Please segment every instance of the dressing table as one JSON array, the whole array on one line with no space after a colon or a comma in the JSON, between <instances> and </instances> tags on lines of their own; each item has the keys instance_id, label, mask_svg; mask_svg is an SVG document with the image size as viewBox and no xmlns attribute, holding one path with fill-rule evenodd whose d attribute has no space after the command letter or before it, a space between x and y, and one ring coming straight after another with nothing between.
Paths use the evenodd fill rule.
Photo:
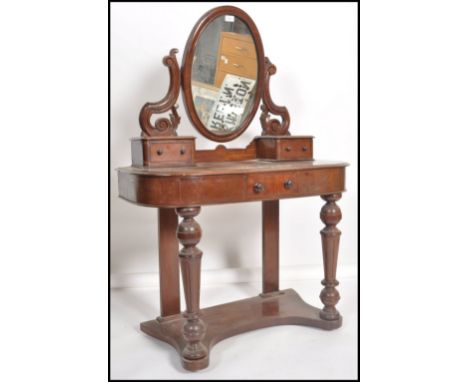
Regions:
<instances>
[{"instance_id":1,"label":"dressing table","mask_svg":"<svg viewBox=\"0 0 468 382\"><path fill-rule=\"evenodd\" d=\"M269 88L270 77L276 73L276 68L264 54L262 40L255 24L248 14L236 7L224 6L209 10L195 24L186 45L180 69L175 48L162 61L169 68L170 84L166 96L159 102L147 103L142 107L139 118L141 136L131 140L132 166L118 169L119 196L127 201L145 206L158 208L159 232L160 317L141 323L140 328L144 333L170 344L178 351L184 368L193 372L208 367L210 349L222 339L255 329L284 324L304 325L329 330L340 328L343 319L335 307L340 297L337 288L336 272L340 232L337 225L341 219L341 211L336 203L345 189L345 163L317 161L313 156L313 136L291 136L289 114L286 107L276 105L272 100ZM196 219L205 205L243 202L262 202L262 290L258 296L207 308L199 306L202 250L200 245L202 230ZM279 289L279 199L318 196L326 201L319 214L325 226L320 232L322 242L324 270L323 288L320 297L324 307L319 308L309 305L292 289ZM261 134L245 148L229 149L219 144L214 150L197 150L194 136L178 136L177 129L181 119L177 111L180 87L190 123L205 137L216 142L231 141L243 133L250 125L261 102ZM179 268L181 273L187 310L181 313L180 306ZM169 112L167 116L153 117Z\"/></svg>"}]
</instances>

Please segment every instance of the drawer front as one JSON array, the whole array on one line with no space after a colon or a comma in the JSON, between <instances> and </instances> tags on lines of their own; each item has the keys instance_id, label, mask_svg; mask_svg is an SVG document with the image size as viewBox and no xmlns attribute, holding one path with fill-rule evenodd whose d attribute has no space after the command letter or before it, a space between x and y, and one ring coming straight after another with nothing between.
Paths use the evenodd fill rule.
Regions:
<instances>
[{"instance_id":1,"label":"drawer front","mask_svg":"<svg viewBox=\"0 0 468 382\"><path fill-rule=\"evenodd\" d=\"M242 57L225 54L221 54L218 63L218 69L219 71L250 78L256 78L257 74L257 63L255 59L253 59Z\"/></svg>"},{"instance_id":2,"label":"drawer front","mask_svg":"<svg viewBox=\"0 0 468 382\"><path fill-rule=\"evenodd\" d=\"M287 172L283 173L270 175L266 174L256 174L248 175L247 182L247 188L246 197L249 199L258 199L279 198L298 195L300 189L299 187L297 174L294 172Z\"/></svg>"},{"instance_id":3,"label":"drawer front","mask_svg":"<svg viewBox=\"0 0 468 382\"><path fill-rule=\"evenodd\" d=\"M221 44L221 50L222 54L226 53L229 54L256 59L256 51L255 46L253 42L248 42L226 37L224 37Z\"/></svg>"},{"instance_id":4,"label":"drawer front","mask_svg":"<svg viewBox=\"0 0 468 382\"><path fill-rule=\"evenodd\" d=\"M278 159L289 160L293 160L312 159L312 139L296 139L292 140L286 139L280 141L278 145Z\"/></svg>"},{"instance_id":5,"label":"drawer front","mask_svg":"<svg viewBox=\"0 0 468 382\"><path fill-rule=\"evenodd\" d=\"M247 178L246 200L264 200L313 195L318 195L337 192L341 192L345 190L345 177L344 168L324 168L311 171L289 171L273 174L249 174Z\"/></svg>"},{"instance_id":6,"label":"drawer front","mask_svg":"<svg viewBox=\"0 0 468 382\"><path fill-rule=\"evenodd\" d=\"M164 163L165 164L178 163L187 164L193 162L193 147L192 142L186 142L170 143L158 142L156 143L150 143L148 149L148 165Z\"/></svg>"}]
</instances>

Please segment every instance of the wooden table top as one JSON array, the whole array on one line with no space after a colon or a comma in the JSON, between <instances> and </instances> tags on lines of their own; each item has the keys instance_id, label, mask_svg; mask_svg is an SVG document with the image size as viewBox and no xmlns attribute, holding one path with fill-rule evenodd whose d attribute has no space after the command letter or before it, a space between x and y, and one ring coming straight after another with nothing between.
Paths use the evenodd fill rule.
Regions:
<instances>
[{"instance_id":1,"label":"wooden table top","mask_svg":"<svg viewBox=\"0 0 468 382\"><path fill-rule=\"evenodd\" d=\"M119 196L131 202L149 206L170 208L191 205L203 205L279 199L305 196L322 195L345 192L345 167L349 165L344 162L302 160L298 161L272 161L261 159L254 160L219 162L201 162L188 166L154 167L126 167L118 169L119 187Z\"/></svg>"},{"instance_id":2,"label":"wooden table top","mask_svg":"<svg viewBox=\"0 0 468 382\"><path fill-rule=\"evenodd\" d=\"M125 167L117 169L119 172L128 173L139 175L161 177L183 177L213 175L246 174L252 173L303 170L312 170L326 168L337 168L349 166L347 162L329 161L306 160L296 161L276 161L260 159L252 159L254 160L222 162L202 162L187 166L155 167Z\"/></svg>"}]
</instances>

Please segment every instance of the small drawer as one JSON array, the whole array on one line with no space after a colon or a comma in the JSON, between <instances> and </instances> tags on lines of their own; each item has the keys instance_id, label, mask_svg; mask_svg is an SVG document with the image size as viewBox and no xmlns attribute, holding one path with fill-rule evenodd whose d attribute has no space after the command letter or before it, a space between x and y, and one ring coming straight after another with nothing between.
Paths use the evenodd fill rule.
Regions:
<instances>
[{"instance_id":1,"label":"small drawer","mask_svg":"<svg viewBox=\"0 0 468 382\"><path fill-rule=\"evenodd\" d=\"M154 137L146 138L137 138L132 140L132 165L137 166L149 166L172 165L182 164L180 165L192 164L194 161L194 138L186 137Z\"/></svg>"},{"instance_id":2,"label":"small drawer","mask_svg":"<svg viewBox=\"0 0 468 382\"><path fill-rule=\"evenodd\" d=\"M284 160L313 160L313 137L270 137L266 136L257 138L257 157L261 159Z\"/></svg>"},{"instance_id":3,"label":"small drawer","mask_svg":"<svg viewBox=\"0 0 468 382\"><path fill-rule=\"evenodd\" d=\"M176 143L173 142L169 143L150 143L149 150L149 163L172 162L182 162L186 163L190 158L192 154L190 146L184 143Z\"/></svg>"},{"instance_id":4,"label":"small drawer","mask_svg":"<svg viewBox=\"0 0 468 382\"><path fill-rule=\"evenodd\" d=\"M287 160L291 160L312 159L312 141L308 139L286 139L284 140L280 140L278 147L278 155L280 159Z\"/></svg>"}]
</instances>

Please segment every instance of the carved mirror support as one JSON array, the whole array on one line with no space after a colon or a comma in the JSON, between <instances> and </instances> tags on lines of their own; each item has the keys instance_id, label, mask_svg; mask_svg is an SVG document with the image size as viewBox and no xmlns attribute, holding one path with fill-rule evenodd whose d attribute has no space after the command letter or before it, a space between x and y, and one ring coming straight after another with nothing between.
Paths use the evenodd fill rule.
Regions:
<instances>
[{"instance_id":1,"label":"carved mirror support","mask_svg":"<svg viewBox=\"0 0 468 382\"><path fill-rule=\"evenodd\" d=\"M176 55L179 51L176 49L171 49L169 55L163 58L163 64L169 68L170 78L170 83L168 91L166 95L161 101L153 103L146 103L141 109L139 117L140 126L142 130L142 136L146 137L165 136L177 136L176 130L180 122L180 117L177 112L177 107L176 103L178 99L180 90L180 70ZM151 118L153 114L158 114L162 113L171 110L170 118L164 117L160 118L155 121L154 126L151 122Z\"/></svg>"},{"instance_id":2,"label":"carved mirror support","mask_svg":"<svg viewBox=\"0 0 468 382\"><path fill-rule=\"evenodd\" d=\"M177 111L177 100L182 86L184 103L190 121L201 134L214 141L225 142L234 139L244 132L250 124L262 99L260 122L262 127L262 136L289 136L290 115L286 107L276 105L271 98L269 85L271 76L276 73L276 67L264 54L260 35L252 19L243 11L236 7L225 6L211 9L201 17L191 32L184 51L183 66L181 71L176 57L177 49L171 49L169 55L163 58L163 64L169 68L170 84L166 96L159 102L145 104L140 111L139 120L143 138L177 136L177 128L180 122L180 117ZM153 115L162 113L170 111L169 117L159 117L154 123L150 122ZM272 117L272 115L280 116L281 120Z\"/></svg>"},{"instance_id":3,"label":"carved mirror support","mask_svg":"<svg viewBox=\"0 0 468 382\"><path fill-rule=\"evenodd\" d=\"M286 107L276 105L271 99L269 83L270 81L270 77L276 73L276 66L271 63L268 57L265 57L265 77L264 90L262 100L263 102L261 106L262 113L260 117L262 128L262 135L277 136L281 136L283 135L290 136L289 128L290 120L289 113ZM282 122L277 119L271 119L269 114L272 114L281 116Z\"/></svg>"}]
</instances>

